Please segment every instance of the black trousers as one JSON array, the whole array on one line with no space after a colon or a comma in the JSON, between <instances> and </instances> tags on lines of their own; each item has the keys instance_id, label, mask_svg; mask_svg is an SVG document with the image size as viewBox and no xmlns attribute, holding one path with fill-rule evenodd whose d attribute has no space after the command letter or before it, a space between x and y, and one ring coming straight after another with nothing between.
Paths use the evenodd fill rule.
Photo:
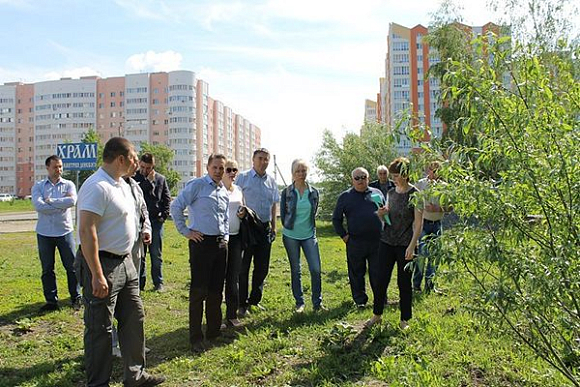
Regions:
<instances>
[{"instance_id":1,"label":"black trousers","mask_svg":"<svg viewBox=\"0 0 580 387\"><path fill-rule=\"evenodd\" d=\"M373 313L379 315L383 313L385 303L387 295L387 291L395 264L397 265L397 281L399 292L399 303L401 319L406 321L412 319L412 286L411 281L413 266L412 261L405 260L405 256L406 246L392 246L380 241L379 253L379 257L376 270L372 270L372 275L376 277L373 282L377 284L377 289L375 296L373 307Z\"/></svg>"},{"instance_id":2,"label":"black trousers","mask_svg":"<svg viewBox=\"0 0 580 387\"><path fill-rule=\"evenodd\" d=\"M222 317L221 310L222 293L223 291L227 257L227 244L219 242L218 237L205 235L202 242L195 242L189 239L189 247L191 278L189 308L189 323L190 343L193 344L203 339L202 320L205 301L205 310L207 327L206 332L206 338L210 339L219 336Z\"/></svg>"},{"instance_id":3,"label":"black trousers","mask_svg":"<svg viewBox=\"0 0 580 387\"><path fill-rule=\"evenodd\" d=\"M368 301L368 296L365 287L365 277L368 261L369 268L376 266L376 262L378 258L379 240L375 240L357 239L352 237L348 240L346 248L347 258L348 276L353 299L356 304L366 304ZM372 288L374 289L374 280L372 276L369 276Z\"/></svg>"},{"instance_id":4,"label":"black trousers","mask_svg":"<svg viewBox=\"0 0 580 387\"><path fill-rule=\"evenodd\" d=\"M270 229L269 223L264 223L264 230L262 234L257 237L257 244L251 246L244 250L242 257L242 263L239 278L239 298L240 306L245 307L249 305L256 305L262 300L264 282L269 271L269 265L271 249L271 244L269 239ZM249 271L253 259L252 286L250 294L249 292Z\"/></svg>"},{"instance_id":5,"label":"black trousers","mask_svg":"<svg viewBox=\"0 0 580 387\"><path fill-rule=\"evenodd\" d=\"M239 234L237 235L230 235L228 246L228 253L226 274L225 287L226 319L235 319L237 316L237 310L239 306L239 277L242 261L241 239Z\"/></svg>"}]
</instances>

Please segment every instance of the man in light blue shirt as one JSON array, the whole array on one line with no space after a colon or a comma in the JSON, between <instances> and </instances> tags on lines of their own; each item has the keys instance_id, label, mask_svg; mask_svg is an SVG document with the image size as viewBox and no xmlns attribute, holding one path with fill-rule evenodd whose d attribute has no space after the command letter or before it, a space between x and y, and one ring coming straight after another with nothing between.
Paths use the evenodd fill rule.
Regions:
<instances>
[{"instance_id":1,"label":"man in light blue shirt","mask_svg":"<svg viewBox=\"0 0 580 387\"><path fill-rule=\"evenodd\" d=\"M227 242L229 238L228 208L229 202L229 195L222 181L227 157L221 154L211 154L208 159L207 168L208 174L203 177L190 180L172 203L170 207L171 216L178 231L189 240L189 256L191 276L189 307L189 331L191 348L195 352L202 352L206 347L202 330L202 320L205 300L207 326L205 338L211 340L219 337L222 318L221 305L226 270L227 254ZM186 208L188 209L189 223L188 227L184 214Z\"/></svg>"},{"instance_id":2,"label":"man in light blue shirt","mask_svg":"<svg viewBox=\"0 0 580 387\"><path fill-rule=\"evenodd\" d=\"M38 214L38 220L36 228L39 253L42 269L41 277L46 304L42 307L41 311L58 310L58 299L56 279L54 270L55 260L55 250L58 248L62 263L66 270L69 291L73 308L77 309L81 306L80 290L74 268L74 253L75 245L73 235L72 207L76 204L77 194L74 183L61 177L63 170L62 160L55 154L46 159L45 163L48 174L48 178L38 182L32 187L32 202Z\"/></svg>"},{"instance_id":3,"label":"man in light blue shirt","mask_svg":"<svg viewBox=\"0 0 580 387\"><path fill-rule=\"evenodd\" d=\"M262 298L263 286L269 270L271 247L276 235L276 206L279 200L279 193L275 179L265 172L269 164L270 154L268 150L263 147L254 151L252 160L254 168L240 174L236 183L242 190L247 206L255 212L261 222L262 228L260 235L256 235L256 244L249 246L244 250L239 280L240 298L240 307L238 313L240 317L245 317L253 306L260 308L259 303ZM249 293L249 274L252 258L254 262L251 293Z\"/></svg>"}]
</instances>

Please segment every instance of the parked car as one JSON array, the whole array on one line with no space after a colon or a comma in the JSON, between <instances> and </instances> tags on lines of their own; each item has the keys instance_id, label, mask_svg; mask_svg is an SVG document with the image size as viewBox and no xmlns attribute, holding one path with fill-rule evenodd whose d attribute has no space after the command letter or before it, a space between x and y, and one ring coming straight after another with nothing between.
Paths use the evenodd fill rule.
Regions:
<instances>
[{"instance_id":1,"label":"parked car","mask_svg":"<svg viewBox=\"0 0 580 387\"><path fill-rule=\"evenodd\" d=\"M14 195L6 193L0 193L0 202L7 202L11 201L15 199Z\"/></svg>"}]
</instances>

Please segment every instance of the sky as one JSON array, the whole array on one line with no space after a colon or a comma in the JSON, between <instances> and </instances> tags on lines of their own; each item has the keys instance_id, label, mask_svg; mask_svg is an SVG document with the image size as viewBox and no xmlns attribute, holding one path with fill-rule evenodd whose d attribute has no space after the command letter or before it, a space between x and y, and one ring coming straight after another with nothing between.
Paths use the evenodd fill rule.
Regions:
<instances>
[{"instance_id":1,"label":"sky","mask_svg":"<svg viewBox=\"0 0 580 387\"><path fill-rule=\"evenodd\" d=\"M394 22L410 28L418 24L428 26L439 0L254 0L250 1L222 0L0 0L0 84L13 81L33 82L91 75L107 77L143 72L189 70L208 83L210 96L221 101L262 129L262 143L276 158L283 175L289 180L291 160L301 158L311 161L320 146L323 130L331 130L339 140L348 132L358 132L363 121L365 99L375 99L379 88L379 78L383 76L389 23ZM481 0L464 0L462 13L467 24L478 25L497 20Z\"/></svg>"}]
</instances>

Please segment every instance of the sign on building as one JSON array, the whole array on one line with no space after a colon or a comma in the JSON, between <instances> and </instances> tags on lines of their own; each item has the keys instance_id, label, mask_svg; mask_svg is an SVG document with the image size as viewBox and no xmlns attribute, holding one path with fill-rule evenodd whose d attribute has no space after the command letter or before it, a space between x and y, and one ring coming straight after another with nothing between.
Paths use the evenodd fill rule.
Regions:
<instances>
[{"instance_id":1,"label":"sign on building","mask_svg":"<svg viewBox=\"0 0 580 387\"><path fill-rule=\"evenodd\" d=\"M64 170L93 170L97 168L97 143L66 143L64 144L58 144L57 147L56 153L62 160Z\"/></svg>"}]
</instances>

